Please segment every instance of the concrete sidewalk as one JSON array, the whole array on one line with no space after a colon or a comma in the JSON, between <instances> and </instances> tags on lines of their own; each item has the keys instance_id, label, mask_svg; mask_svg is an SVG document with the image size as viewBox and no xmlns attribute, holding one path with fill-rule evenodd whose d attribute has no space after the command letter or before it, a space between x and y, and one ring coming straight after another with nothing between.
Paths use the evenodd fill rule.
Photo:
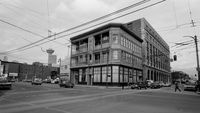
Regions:
<instances>
[{"instance_id":1,"label":"concrete sidewalk","mask_svg":"<svg viewBox=\"0 0 200 113\"><path fill-rule=\"evenodd\" d=\"M184 89L185 88L181 87L180 86L181 92L177 91L175 93L175 87L173 86L169 87L165 87L161 88L162 93L163 92L172 93L178 94L189 95L195 95L200 96L200 92L188 91L184 91Z\"/></svg>"}]
</instances>

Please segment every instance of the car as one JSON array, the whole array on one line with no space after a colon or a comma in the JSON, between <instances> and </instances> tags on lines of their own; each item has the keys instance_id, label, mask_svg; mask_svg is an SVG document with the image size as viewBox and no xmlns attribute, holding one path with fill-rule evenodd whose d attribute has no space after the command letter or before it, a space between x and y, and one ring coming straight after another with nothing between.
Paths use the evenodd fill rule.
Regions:
<instances>
[{"instance_id":1,"label":"car","mask_svg":"<svg viewBox=\"0 0 200 113\"><path fill-rule=\"evenodd\" d=\"M41 82L46 83L51 83L51 79L45 79Z\"/></svg>"},{"instance_id":2,"label":"car","mask_svg":"<svg viewBox=\"0 0 200 113\"><path fill-rule=\"evenodd\" d=\"M1 75L0 80L0 89L12 89L12 83L8 81L6 77L2 77Z\"/></svg>"},{"instance_id":3,"label":"car","mask_svg":"<svg viewBox=\"0 0 200 113\"><path fill-rule=\"evenodd\" d=\"M34 78L31 83L33 85L42 85L42 79L38 78Z\"/></svg>"},{"instance_id":4,"label":"car","mask_svg":"<svg viewBox=\"0 0 200 113\"><path fill-rule=\"evenodd\" d=\"M160 87L164 87L164 82L160 81L159 82Z\"/></svg>"},{"instance_id":5,"label":"car","mask_svg":"<svg viewBox=\"0 0 200 113\"><path fill-rule=\"evenodd\" d=\"M139 89L138 84L135 83L131 85L131 89Z\"/></svg>"},{"instance_id":6,"label":"car","mask_svg":"<svg viewBox=\"0 0 200 113\"><path fill-rule=\"evenodd\" d=\"M51 82L53 84L58 84L60 80L59 78L55 78L57 79L52 79Z\"/></svg>"},{"instance_id":7,"label":"car","mask_svg":"<svg viewBox=\"0 0 200 113\"><path fill-rule=\"evenodd\" d=\"M153 80L146 80L147 84L147 87L150 87L153 82Z\"/></svg>"},{"instance_id":8,"label":"car","mask_svg":"<svg viewBox=\"0 0 200 113\"><path fill-rule=\"evenodd\" d=\"M73 88L75 86L74 83L71 82L71 81L64 79L60 79L59 84L60 87L71 88Z\"/></svg>"},{"instance_id":9,"label":"car","mask_svg":"<svg viewBox=\"0 0 200 113\"><path fill-rule=\"evenodd\" d=\"M165 83L164 82L163 87L171 87L171 84L169 83Z\"/></svg>"},{"instance_id":10,"label":"car","mask_svg":"<svg viewBox=\"0 0 200 113\"><path fill-rule=\"evenodd\" d=\"M138 82L136 83L132 85L131 84L131 89L143 89L141 88L147 89L147 83L145 82Z\"/></svg>"},{"instance_id":11,"label":"car","mask_svg":"<svg viewBox=\"0 0 200 113\"><path fill-rule=\"evenodd\" d=\"M152 89L162 88L161 87L159 82L155 82L151 84L150 87Z\"/></svg>"},{"instance_id":12,"label":"car","mask_svg":"<svg viewBox=\"0 0 200 113\"><path fill-rule=\"evenodd\" d=\"M197 91L196 83L187 83L185 84L184 85L184 91Z\"/></svg>"}]
</instances>

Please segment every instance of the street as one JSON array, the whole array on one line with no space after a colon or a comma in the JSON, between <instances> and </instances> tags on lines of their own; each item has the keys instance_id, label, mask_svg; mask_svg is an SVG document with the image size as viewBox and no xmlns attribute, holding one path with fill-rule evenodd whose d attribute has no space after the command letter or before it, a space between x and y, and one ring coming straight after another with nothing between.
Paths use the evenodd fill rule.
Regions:
<instances>
[{"instance_id":1,"label":"street","mask_svg":"<svg viewBox=\"0 0 200 113\"><path fill-rule=\"evenodd\" d=\"M14 83L12 90L1 90L0 97L0 113L40 113L44 112L53 113L107 113L105 112L113 113L147 113L199 113L200 97L199 95L192 92L182 93L184 92L173 92L173 90L169 88L156 89L140 90L135 90L127 89L123 90L120 88L88 87L78 86L72 89L66 88L60 88L55 84L44 84L36 86L33 86L29 83Z\"/></svg>"}]
</instances>

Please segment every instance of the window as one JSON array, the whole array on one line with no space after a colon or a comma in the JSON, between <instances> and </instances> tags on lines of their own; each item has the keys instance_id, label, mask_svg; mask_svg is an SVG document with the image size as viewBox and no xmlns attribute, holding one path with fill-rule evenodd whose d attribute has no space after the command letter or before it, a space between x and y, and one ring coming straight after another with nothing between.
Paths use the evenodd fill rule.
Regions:
<instances>
[{"instance_id":1,"label":"window","mask_svg":"<svg viewBox=\"0 0 200 113\"><path fill-rule=\"evenodd\" d=\"M130 42L130 48L132 51L132 42Z\"/></svg>"},{"instance_id":2,"label":"window","mask_svg":"<svg viewBox=\"0 0 200 113\"><path fill-rule=\"evenodd\" d=\"M126 40L124 36L123 39L124 40L123 43L124 41L123 46L126 47Z\"/></svg>"},{"instance_id":3,"label":"window","mask_svg":"<svg viewBox=\"0 0 200 113\"><path fill-rule=\"evenodd\" d=\"M108 43L109 41L109 32L104 32L106 33L102 33L102 43Z\"/></svg>"},{"instance_id":4,"label":"window","mask_svg":"<svg viewBox=\"0 0 200 113\"><path fill-rule=\"evenodd\" d=\"M113 72L112 71L113 75L112 78L113 76L113 82L118 82L118 78L119 74L118 75L119 67L117 66L113 66L112 70Z\"/></svg>"},{"instance_id":5,"label":"window","mask_svg":"<svg viewBox=\"0 0 200 113\"><path fill-rule=\"evenodd\" d=\"M117 34L113 34L112 39L113 39L113 43L118 43L118 35Z\"/></svg>"},{"instance_id":6,"label":"window","mask_svg":"<svg viewBox=\"0 0 200 113\"><path fill-rule=\"evenodd\" d=\"M108 67L104 66L106 67L102 67L102 82L110 82L111 81L111 77L109 76L108 77L107 74L108 72L108 75L112 75L111 74L111 67L110 66Z\"/></svg>"},{"instance_id":7,"label":"window","mask_svg":"<svg viewBox=\"0 0 200 113\"><path fill-rule=\"evenodd\" d=\"M100 67L96 67L98 68L94 68L94 82L100 82Z\"/></svg>"},{"instance_id":8,"label":"window","mask_svg":"<svg viewBox=\"0 0 200 113\"><path fill-rule=\"evenodd\" d=\"M124 82L127 83L128 81L128 68L124 68Z\"/></svg>"},{"instance_id":9,"label":"window","mask_svg":"<svg viewBox=\"0 0 200 113\"><path fill-rule=\"evenodd\" d=\"M102 53L103 59L103 63L106 63L108 60L108 52L104 52Z\"/></svg>"},{"instance_id":10,"label":"window","mask_svg":"<svg viewBox=\"0 0 200 113\"><path fill-rule=\"evenodd\" d=\"M123 83L123 67L120 67L120 71L119 75L120 73L119 82L122 83Z\"/></svg>"},{"instance_id":11,"label":"window","mask_svg":"<svg viewBox=\"0 0 200 113\"><path fill-rule=\"evenodd\" d=\"M118 59L118 54L119 54L117 50L114 50L113 53L113 58L114 60Z\"/></svg>"},{"instance_id":12,"label":"window","mask_svg":"<svg viewBox=\"0 0 200 113\"><path fill-rule=\"evenodd\" d=\"M96 53L95 56L95 63L100 63L100 53Z\"/></svg>"},{"instance_id":13,"label":"window","mask_svg":"<svg viewBox=\"0 0 200 113\"><path fill-rule=\"evenodd\" d=\"M122 35L121 38L121 45L124 46L124 39Z\"/></svg>"}]
</instances>

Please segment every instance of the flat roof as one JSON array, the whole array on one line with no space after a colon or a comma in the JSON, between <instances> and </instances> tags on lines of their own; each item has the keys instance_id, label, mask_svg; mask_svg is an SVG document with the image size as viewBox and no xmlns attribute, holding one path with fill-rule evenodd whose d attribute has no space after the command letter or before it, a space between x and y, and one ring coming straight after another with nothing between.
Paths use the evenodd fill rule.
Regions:
<instances>
[{"instance_id":1,"label":"flat roof","mask_svg":"<svg viewBox=\"0 0 200 113\"><path fill-rule=\"evenodd\" d=\"M69 39L72 41L78 39L82 37L84 37L97 32L108 28L115 27L119 27L120 28L132 36L136 39L141 42L143 42L143 40L131 31L122 24L120 23L111 23L107 24L103 26L97 28L84 33L73 37Z\"/></svg>"}]
</instances>

